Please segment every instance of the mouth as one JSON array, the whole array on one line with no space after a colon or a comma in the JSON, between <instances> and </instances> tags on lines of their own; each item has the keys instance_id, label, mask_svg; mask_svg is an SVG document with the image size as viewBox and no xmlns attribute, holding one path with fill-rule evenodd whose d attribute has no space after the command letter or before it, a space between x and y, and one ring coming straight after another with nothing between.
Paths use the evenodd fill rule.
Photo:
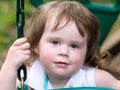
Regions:
<instances>
[{"instance_id":1,"label":"mouth","mask_svg":"<svg viewBox=\"0 0 120 90\"><path fill-rule=\"evenodd\" d=\"M68 64L64 62L55 62L55 64L59 67L64 68L68 66Z\"/></svg>"}]
</instances>

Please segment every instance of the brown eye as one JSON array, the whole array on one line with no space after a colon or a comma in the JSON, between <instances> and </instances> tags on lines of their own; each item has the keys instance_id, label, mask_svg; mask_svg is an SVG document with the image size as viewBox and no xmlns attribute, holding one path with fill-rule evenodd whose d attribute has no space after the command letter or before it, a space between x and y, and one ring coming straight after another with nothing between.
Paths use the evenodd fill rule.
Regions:
<instances>
[{"instance_id":1,"label":"brown eye","mask_svg":"<svg viewBox=\"0 0 120 90\"><path fill-rule=\"evenodd\" d=\"M79 46L75 44L71 44L71 47L74 48L79 48Z\"/></svg>"},{"instance_id":2,"label":"brown eye","mask_svg":"<svg viewBox=\"0 0 120 90\"><path fill-rule=\"evenodd\" d=\"M52 42L54 45L58 45L59 43L59 41L52 41Z\"/></svg>"}]
</instances>

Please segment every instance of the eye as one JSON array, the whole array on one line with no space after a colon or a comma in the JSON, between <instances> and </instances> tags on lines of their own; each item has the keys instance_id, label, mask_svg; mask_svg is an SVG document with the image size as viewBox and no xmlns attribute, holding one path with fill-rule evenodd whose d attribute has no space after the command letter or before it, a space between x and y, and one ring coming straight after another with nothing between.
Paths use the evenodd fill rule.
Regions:
<instances>
[{"instance_id":1,"label":"eye","mask_svg":"<svg viewBox=\"0 0 120 90\"><path fill-rule=\"evenodd\" d=\"M51 43L55 45L57 45L61 43L58 41L52 41Z\"/></svg>"},{"instance_id":2,"label":"eye","mask_svg":"<svg viewBox=\"0 0 120 90\"><path fill-rule=\"evenodd\" d=\"M71 47L74 48L78 48L80 47L76 44L71 44Z\"/></svg>"}]
</instances>

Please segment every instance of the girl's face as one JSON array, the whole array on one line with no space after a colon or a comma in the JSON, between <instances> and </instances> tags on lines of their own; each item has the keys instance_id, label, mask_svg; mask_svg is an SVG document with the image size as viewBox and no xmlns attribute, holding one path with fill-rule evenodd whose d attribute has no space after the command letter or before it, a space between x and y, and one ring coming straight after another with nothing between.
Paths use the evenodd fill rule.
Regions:
<instances>
[{"instance_id":1,"label":"girl's face","mask_svg":"<svg viewBox=\"0 0 120 90\"><path fill-rule=\"evenodd\" d=\"M67 79L74 74L80 69L84 62L87 50L87 36L83 37L80 35L78 30L74 22L70 22L62 28L61 28L58 30L51 30L53 23L51 20L49 23L47 23L45 30L40 40L38 45L36 46L35 51L39 56L40 61L42 64L45 70L49 77L52 77L62 79ZM64 22L64 21L60 23L59 27L63 26Z\"/></svg>"}]
</instances>

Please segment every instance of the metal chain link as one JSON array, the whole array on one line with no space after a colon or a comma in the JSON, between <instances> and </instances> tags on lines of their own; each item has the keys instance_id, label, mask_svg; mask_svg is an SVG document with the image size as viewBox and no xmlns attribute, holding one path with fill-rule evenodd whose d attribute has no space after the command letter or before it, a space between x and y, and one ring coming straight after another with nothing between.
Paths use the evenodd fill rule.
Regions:
<instances>
[{"instance_id":1,"label":"metal chain link","mask_svg":"<svg viewBox=\"0 0 120 90\"><path fill-rule=\"evenodd\" d=\"M18 33L18 38L24 37L23 36L23 30L25 22L24 8L24 0L17 0L17 8L16 17L16 21ZM25 64L21 65L17 72L18 79L22 82L22 85L25 80L26 80L27 76L27 70L25 65L23 65ZM23 71L23 76L25 77L21 77L21 71Z\"/></svg>"},{"instance_id":2,"label":"metal chain link","mask_svg":"<svg viewBox=\"0 0 120 90\"><path fill-rule=\"evenodd\" d=\"M17 0L17 6L16 19L17 22L16 22L18 29L18 38L24 37L23 36L23 30L25 22L24 8L24 0Z\"/></svg>"}]
</instances>

